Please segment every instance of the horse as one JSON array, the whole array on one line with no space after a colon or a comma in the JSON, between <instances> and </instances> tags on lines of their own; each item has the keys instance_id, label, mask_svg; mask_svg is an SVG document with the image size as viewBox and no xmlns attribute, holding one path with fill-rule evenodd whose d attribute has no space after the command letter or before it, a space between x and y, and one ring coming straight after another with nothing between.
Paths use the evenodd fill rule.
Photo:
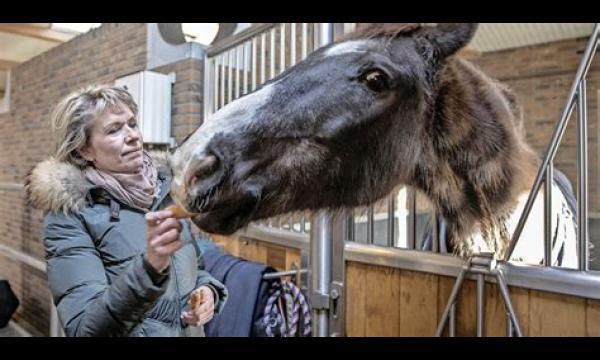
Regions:
<instances>
[{"instance_id":1,"label":"horse","mask_svg":"<svg viewBox=\"0 0 600 360\"><path fill-rule=\"evenodd\" d=\"M169 155L173 174L172 191L174 200L195 215L191 218L199 228L210 233L231 234L253 221L289 212L322 209L336 210L372 204L402 185L412 186L424 194L447 224L447 236L456 255L466 257L482 251L492 251L498 259L503 257L510 242L510 231L520 214L517 210L531 187L540 160L524 139L522 112L516 96L508 87L489 77L459 54L475 34L479 24L465 23L440 24L372 24L310 54L307 58L248 94L230 103L212 115ZM514 252L539 261L542 247L540 242L531 250Z\"/></svg>"}]
</instances>

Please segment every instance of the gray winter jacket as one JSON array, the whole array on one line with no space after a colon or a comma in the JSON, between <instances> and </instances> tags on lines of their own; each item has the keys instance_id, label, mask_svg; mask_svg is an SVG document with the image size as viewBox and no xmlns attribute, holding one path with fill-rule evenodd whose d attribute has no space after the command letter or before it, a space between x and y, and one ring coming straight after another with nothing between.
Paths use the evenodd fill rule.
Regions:
<instances>
[{"instance_id":1,"label":"gray winter jacket","mask_svg":"<svg viewBox=\"0 0 600 360\"><path fill-rule=\"evenodd\" d=\"M181 313L186 309L189 293L202 285L208 285L218 298L215 307L217 314L226 301L227 291L223 285L204 270L201 254L187 220L181 235L185 245L173 255L168 273L164 275L157 273L144 259L146 244L146 225L143 212L126 206L110 196L107 191L87 181L79 169L72 165L51 158L38 164L28 176L26 187L30 203L45 212L44 225L44 241L49 285L58 311L59 318L68 336L204 336L203 328L189 327L180 320ZM170 204L170 174L164 154L153 154L154 161L158 168L160 187L160 193L151 210L161 209Z\"/></svg>"}]
</instances>

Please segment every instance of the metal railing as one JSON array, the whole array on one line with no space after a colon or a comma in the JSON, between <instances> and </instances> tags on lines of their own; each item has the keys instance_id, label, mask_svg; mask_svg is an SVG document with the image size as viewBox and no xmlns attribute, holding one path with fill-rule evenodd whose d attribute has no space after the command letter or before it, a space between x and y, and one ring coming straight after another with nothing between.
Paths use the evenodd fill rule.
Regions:
<instances>
[{"instance_id":1,"label":"metal railing","mask_svg":"<svg viewBox=\"0 0 600 360\"><path fill-rule=\"evenodd\" d=\"M46 263L43 261L35 258L18 250L14 249L3 244L0 244L0 255L3 255L8 258L21 264L26 265L41 272L46 273ZM56 309L52 297L50 297L49 300L50 314L49 333L51 337L64 337L65 335L62 327L59 322Z\"/></svg>"}]
</instances>

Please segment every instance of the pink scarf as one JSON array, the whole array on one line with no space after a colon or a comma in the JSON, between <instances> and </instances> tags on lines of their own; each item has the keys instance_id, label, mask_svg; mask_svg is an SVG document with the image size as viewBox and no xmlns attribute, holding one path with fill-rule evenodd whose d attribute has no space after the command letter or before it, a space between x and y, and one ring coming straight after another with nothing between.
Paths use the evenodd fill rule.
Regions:
<instances>
[{"instance_id":1,"label":"pink scarf","mask_svg":"<svg viewBox=\"0 0 600 360\"><path fill-rule=\"evenodd\" d=\"M144 157L142 169L139 173L112 173L100 170L92 166L86 167L83 171L84 176L93 183L104 188L113 196L124 203L132 207L142 210L148 210L159 193L159 188L157 185L157 171L150 156L144 151Z\"/></svg>"}]
</instances>

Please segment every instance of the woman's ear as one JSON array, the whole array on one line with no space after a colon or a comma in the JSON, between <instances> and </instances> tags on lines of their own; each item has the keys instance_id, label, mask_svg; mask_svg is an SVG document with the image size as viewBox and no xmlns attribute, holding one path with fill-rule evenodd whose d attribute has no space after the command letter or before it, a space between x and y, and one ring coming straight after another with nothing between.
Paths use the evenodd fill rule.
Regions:
<instances>
[{"instance_id":1,"label":"woman's ear","mask_svg":"<svg viewBox=\"0 0 600 360\"><path fill-rule=\"evenodd\" d=\"M92 148L88 145L85 145L85 146L78 150L77 151L82 158L90 162L93 162L95 159L94 153Z\"/></svg>"}]
</instances>

